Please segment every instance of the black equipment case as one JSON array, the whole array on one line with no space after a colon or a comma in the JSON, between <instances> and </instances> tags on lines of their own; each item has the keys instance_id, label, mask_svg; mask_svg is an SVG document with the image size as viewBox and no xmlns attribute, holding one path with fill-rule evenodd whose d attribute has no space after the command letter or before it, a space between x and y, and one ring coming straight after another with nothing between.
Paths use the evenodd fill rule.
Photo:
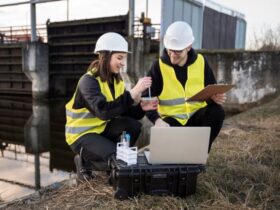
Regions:
<instances>
[{"instance_id":1,"label":"black equipment case","mask_svg":"<svg viewBox=\"0 0 280 210\"><path fill-rule=\"evenodd\" d=\"M121 160L117 160L113 158L110 163L111 170L109 182L113 187L115 191L114 197L121 200L140 194L161 195L171 195L183 197L189 195L194 194L196 191L197 175L201 172L205 170L205 165L201 165L179 164L168 164L156 165L148 164L146 158L143 154L139 154L137 160L137 164L135 165L127 166L127 164Z\"/></svg>"}]
</instances>

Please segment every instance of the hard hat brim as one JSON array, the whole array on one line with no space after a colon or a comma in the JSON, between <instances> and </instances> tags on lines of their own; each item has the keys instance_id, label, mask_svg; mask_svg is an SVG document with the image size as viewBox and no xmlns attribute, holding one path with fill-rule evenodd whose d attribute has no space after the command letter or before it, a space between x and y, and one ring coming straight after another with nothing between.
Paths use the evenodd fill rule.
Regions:
<instances>
[{"instance_id":1,"label":"hard hat brim","mask_svg":"<svg viewBox=\"0 0 280 210\"><path fill-rule=\"evenodd\" d=\"M117 52L121 53L125 53L132 54L132 52L130 51L109 51L112 52L118 53ZM94 52L92 53L98 55L100 52L104 52L102 51L92 51ZM104 51L106 51L105 49Z\"/></svg>"},{"instance_id":2,"label":"hard hat brim","mask_svg":"<svg viewBox=\"0 0 280 210\"><path fill-rule=\"evenodd\" d=\"M177 50L179 51L183 50L188 47L192 45L194 41L194 37L193 36L191 40L188 41L190 42L184 43L179 43L176 45L169 43L168 42L165 38L164 40L164 47L167 49L173 50Z\"/></svg>"}]
</instances>

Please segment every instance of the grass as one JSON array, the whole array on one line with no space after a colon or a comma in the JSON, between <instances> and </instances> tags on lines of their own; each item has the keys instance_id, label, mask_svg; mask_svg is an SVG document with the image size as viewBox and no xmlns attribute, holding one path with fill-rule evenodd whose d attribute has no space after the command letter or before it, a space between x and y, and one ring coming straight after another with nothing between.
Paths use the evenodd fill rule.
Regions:
<instances>
[{"instance_id":1,"label":"grass","mask_svg":"<svg viewBox=\"0 0 280 210\"><path fill-rule=\"evenodd\" d=\"M15 202L11 205L5 207L5 209L137 209L141 210L148 209L213 209L218 210L227 209L231 210L250 209L280 209L280 110L279 106L280 102L280 96L274 101L227 119L221 132L218 138L214 144L208 160L207 171L198 176L197 194L184 198L180 198L168 196L155 196L143 195L124 201L118 201L113 198L113 189L107 185L107 180L105 175L100 173L94 181L78 185L78 186L66 184L56 190L47 191L38 197Z\"/></svg>"}]
</instances>

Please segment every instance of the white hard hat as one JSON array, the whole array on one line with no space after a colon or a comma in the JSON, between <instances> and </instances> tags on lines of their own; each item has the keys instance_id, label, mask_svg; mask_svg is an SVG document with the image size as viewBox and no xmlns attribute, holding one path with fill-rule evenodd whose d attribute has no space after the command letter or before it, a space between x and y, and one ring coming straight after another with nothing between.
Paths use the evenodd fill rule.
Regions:
<instances>
[{"instance_id":1,"label":"white hard hat","mask_svg":"<svg viewBox=\"0 0 280 210\"><path fill-rule=\"evenodd\" d=\"M193 43L194 39L193 33L192 29L188 23L181 21L177 21L173 23L167 28L164 38L164 46L166 49L177 50L182 50L184 49Z\"/></svg>"},{"instance_id":2,"label":"white hard hat","mask_svg":"<svg viewBox=\"0 0 280 210\"><path fill-rule=\"evenodd\" d=\"M111 51L124 52L129 53L128 48L128 44L126 40L119 34L114 32L108 32L99 37L96 43L94 53L97 54L101 51Z\"/></svg>"}]
</instances>

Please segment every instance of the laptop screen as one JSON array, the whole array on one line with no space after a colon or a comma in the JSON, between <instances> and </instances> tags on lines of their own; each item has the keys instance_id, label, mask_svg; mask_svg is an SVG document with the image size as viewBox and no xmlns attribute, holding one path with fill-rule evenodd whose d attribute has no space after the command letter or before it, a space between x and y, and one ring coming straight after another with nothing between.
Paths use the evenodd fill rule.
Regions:
<instances>
[{"instance_id":1,"label":"laptop screen","mask_svg":"<svg viewBox=\"0 0 280 210\"><path fill-rule=\"evenodd\" d=\"M146 156L149 163L154 164L206 164L207 159L208 155L208 148L210 136L210 127L151 127L150 143L149 148L150 151L148 157Z\"/></svg>"}]
</instances>

